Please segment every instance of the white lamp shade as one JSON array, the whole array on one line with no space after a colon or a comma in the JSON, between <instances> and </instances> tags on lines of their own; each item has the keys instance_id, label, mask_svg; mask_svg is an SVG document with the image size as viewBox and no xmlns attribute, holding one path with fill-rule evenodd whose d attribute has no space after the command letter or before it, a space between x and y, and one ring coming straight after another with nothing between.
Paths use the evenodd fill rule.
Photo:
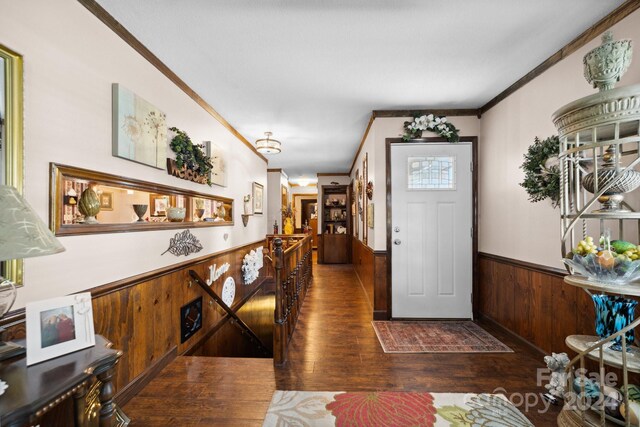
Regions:
<instances>
[{"instance_id":1,"label":"white lamp shade","mask_svg":"<svg viewBox=\"0 0 640 427\"><path fill-rule=\"evenodd\" d=\"M15 188L8 186L0 186L0 261L48 255L64 251L65 249L31 207Z\"/></svg>"}]
</instances>

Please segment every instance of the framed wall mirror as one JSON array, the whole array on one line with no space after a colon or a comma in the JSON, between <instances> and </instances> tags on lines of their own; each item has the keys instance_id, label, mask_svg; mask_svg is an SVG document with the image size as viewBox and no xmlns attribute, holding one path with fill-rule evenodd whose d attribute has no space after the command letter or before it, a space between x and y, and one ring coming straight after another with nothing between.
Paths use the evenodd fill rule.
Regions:
<instances>
[{"instance_id":1,"label":"framed wall mirror","mask_svg":"<svg viewBox=\"0 0 640 427\"><path fill-rule=\"evenodd\" d=\"M233 199L139 180L75 167L50 163L51 178L50 183L50 228L57 236L155 230L166 229L204 227L233 225ZM83 193L90 187L94 194L83 201ZM91 204L91 213L85 208Z\"/></svg>"},{"instance_id":2,"label":"framed wall mirror","mask_svg":"<svg viewBox=\"0 0 640 427\"><path fill-rule=\"evenodd\" d=\"M23 190L23 63L22 56L8 48L0 44L0 185L7 185L15 187L21 194ZM0 275L13 282L18 286L22 286L23 280L23 260L9 260L0 262Z\"/></svg>"}]
</instances>

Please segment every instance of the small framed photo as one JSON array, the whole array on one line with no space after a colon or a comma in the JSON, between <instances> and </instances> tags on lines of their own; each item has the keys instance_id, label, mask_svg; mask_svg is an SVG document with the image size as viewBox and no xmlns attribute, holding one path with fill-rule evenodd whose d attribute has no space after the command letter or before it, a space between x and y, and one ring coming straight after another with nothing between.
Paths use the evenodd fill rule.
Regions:
<instances>
[{"instance_id":1,"label":"small framed photo","mask_svg":"<svg viewBox=\"0 0 640 427\"><path fill-rule=\"evenodd\" d=\"M113 193L111 192L102 192L99 197L100 199L100 209L103 210L107 211L109 210L113 210Z\"/></svg>"},{"instance_id":2,"label":"small framed photo","mask_svg":"<svg viewBox=\"0 0 640 427\"><path fill-rule=\"evenodd\" d=\"M253 214L263 214L263 185L253 181L252 191L253 203Z\"/></svg>"},{"instance_id":3,"label":"small framed photo","mask_svg":"<svg viewBox=\"0 0 640 427\"><path fill-rule=\"evenodd\" d=\"M91 294L88 292L78 294L29 303L26 304L27 350L27 366L35 364L95 345L95 337L91 299Z\"/></svg>"}]
</instances>

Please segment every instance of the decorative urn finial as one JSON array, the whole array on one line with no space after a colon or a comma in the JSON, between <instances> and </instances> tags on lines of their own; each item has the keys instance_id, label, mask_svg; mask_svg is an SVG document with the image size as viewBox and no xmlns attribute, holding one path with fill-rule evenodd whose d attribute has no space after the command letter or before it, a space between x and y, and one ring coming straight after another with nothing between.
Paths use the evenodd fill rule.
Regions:
<instances>
[{"instance_id":1,"label":"decorative urn finial","mask_svg":"<svg viewBox=\"0 0 640 427\"><path fill-rule=\"evenodd\" d=\"M632 41L627 39L614 41L612 32L607 30L602 37L602 44L589 52L583 58L585 80L601 91L613 89L616 84L627 70L632 60Z\"/></svg>"}]
</instances>

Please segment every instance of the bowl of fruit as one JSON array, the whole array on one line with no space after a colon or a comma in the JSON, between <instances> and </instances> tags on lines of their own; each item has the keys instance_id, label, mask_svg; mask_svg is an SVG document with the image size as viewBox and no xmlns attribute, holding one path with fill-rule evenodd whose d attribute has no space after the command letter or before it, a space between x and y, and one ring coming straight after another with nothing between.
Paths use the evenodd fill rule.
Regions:
<instances>
[{"instance_id":1,"label":"bowl of fruit","mask_svg":"<svg viewBox=\"0 0 640 427\"><path fill-rule=\"evenodd\" d=\"M640 247L630 242L622 240L612 240L607 245L608 239L600 238L600 246L596 245L592 237L588 236L580 242L566 257L563 261L570 267L574 274L578 274L586 277L591 280L607 283L621 285L640 279Z\"/></svg>"}]
</instances>

